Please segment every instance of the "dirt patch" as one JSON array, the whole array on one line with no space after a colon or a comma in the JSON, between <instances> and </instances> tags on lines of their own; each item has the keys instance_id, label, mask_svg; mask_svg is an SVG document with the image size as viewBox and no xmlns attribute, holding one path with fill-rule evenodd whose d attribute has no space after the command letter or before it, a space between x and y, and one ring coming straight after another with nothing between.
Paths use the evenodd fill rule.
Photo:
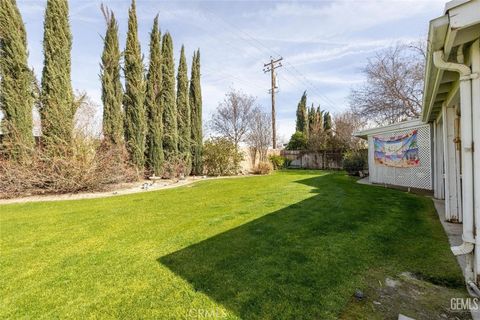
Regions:
<instances>
[{"instance_id":1,"label":"dirt patch","mask_svg":"<svg viewBox=\"0 0 480 320\"><path fill-rule=\"evenodd\" d=\"M154 191L178 187L188 185L197 181L228 178L240 178L252 175L244 175L242 176L210 177L189 177L183 180L165 180L163 179L152 184L150 180L139 181L132 183L124 183L116 185L112 185L108 191L96 192L86 192L59 194L39 195L8 199L0 199L0 204L24 203L31 202L56 201L71 200L87 199L109 197L144 192Z\"/></svg>"},{"instance_id":2,"label":"dirt patch","mask_svg":"<svg viewBox=\"0 0 480 320\"><path fill-rule=\"evenodd\" d=\"M393 277L382 278L380 277L374 277L368 281L368 285L364 288L364 296L361 300L353 296L340 319L398 319L400 313L401 314L417 320L424 319L428 320L439 319L472 319L470 312L451 310L451 298L468 298L463 290L443 287L431 283L418 278L410 273L403 273Z\"/></svg>"}]
</instances>

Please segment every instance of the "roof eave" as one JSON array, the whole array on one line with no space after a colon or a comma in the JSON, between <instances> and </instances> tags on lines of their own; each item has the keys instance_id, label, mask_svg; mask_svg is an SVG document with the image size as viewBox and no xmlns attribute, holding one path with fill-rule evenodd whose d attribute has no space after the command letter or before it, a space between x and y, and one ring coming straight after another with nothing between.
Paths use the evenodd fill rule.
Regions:
<instances>
[{"instance_id":1,"label":"roof eave","mask_svg":"<svg viewBox=\"0 0 480 320\"><path fill-rule=\"evenodd\" d=\"M431 112L433 105L433 98L435 97L436 85L437 80L440 76L441 71L436 68L433 63L433 52L444 48L443 47L447 33L449 24L449 18L447 14L430 21L429 26L427 56L425 72L423 103L421 118L423 122L428 122L430 117Z\"/></svg>"},{"instance_id":2,"label":"roof eave","mask_svg":"<svg viewBox=\"0 0 480 320\"><path fill-rule=\"evenodd\" d=\"M407 129L417 127L425 124L421 119L417 118L409 120L389 125L358 131L353 134L355 136L361 138L366 139L371 135L377 134L381 134L386 132Z\"/></svg>"}]
</instances>

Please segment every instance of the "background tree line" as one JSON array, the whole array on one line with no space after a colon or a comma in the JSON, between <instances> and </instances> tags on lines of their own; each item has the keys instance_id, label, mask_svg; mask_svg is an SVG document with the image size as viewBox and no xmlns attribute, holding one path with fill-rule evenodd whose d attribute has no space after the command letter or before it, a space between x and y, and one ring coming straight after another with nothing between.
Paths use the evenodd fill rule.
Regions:
<instances>
[{"instance_id":1,"label":"background tree line","mask_svg":"<svg viewBox=\"0 0 480 320\"><path fill-rule=\"evenodd\" d=\"M181 48L178 68L175 79L175 69L173 43L170 33L161 34L158 22L158 14L154 19L151 33L149 50L150 58L148 69L145 75L140 44L138 38L135 0L132 3L129 12L126 48L123 54L124 64L125 89L123 93L121 82L121 54L118 43L118 28L114 13L102 6L107 25L101 66L102 92L102 99L104 106L103 126L105 139L115 145L125 144L131 160L138 170L160 176L165 173L165 166L180 165L182 174L202 174L202 105L200 79L200 54L199 49L194 53L191 66L191 76L189 81L184 45Z\"/></svg>"},{"instance_id":2,"label":"background tree line","mask_svg":"<svg viewBox=\"0 0 480 320\"><path fill-rule=\"evenodd\" d=\"M85 95L75 95L71 83L71 56L72 38L68 16L68 0L47 0L45 11L43 48L44 60L41 81L37 81L32 70L28 65L27 37L25 27L15 0L1 0L0 8L0 107L4 114L1 126L0 161L1 185L15 193L22 190L75 191L90 189L111 183L132 179L147 174L163 175L167 171L172 175L202 174L202 104L200 78L200 51L194 51L189 79L184 46L180 50L179 68L175 71L173 43L170 33L161 34L158 23L158 16L154 18L150 39L150 56L148 68L144 66L137 30L136 3L132 1L129 13L126 47L123 53L119 48L118 25L113 12L102 6L106 24L100 74L103 109L103 137L101 141L86 138L82 131L75 129L76 116L88 100ZM36 107L41 115L41 132L40 143L36 145L33 130L32 110ZM122 72L125 79L123 87L121 79Z\"/></svg>"},{"instance_id":3,"label":"background tree line","mask_svg":"<svg viewBox=\"0 0 480 320\"><path fill-rule=\"evenodd\" d=\"M343 151L353 149L357 149L363 146L361 141L353 136L354 132L362 127L361 121L351 112L347 111L339 114L333 117L330 113L323 110L318 105L316 109L313 102L309 109L307 106L307 93L304 92L297 106L296 117L296 131L292 136L285 148L289 150L298 150L321 151L325 150L336 151Z\"/></svg>"},{"instance_id":4,"label":"background tree line","mask_svg":"<svg viewBox=\"0 0 480 320\"><path fill-rule=\"evenodd\" d=\"M365 67L361 70L365 77L365 81L360 85L351 89L349 97L349 109L332 117L329 113L312 106L307 108L307 96L305 91L297 105L296 120L296 131L286 149L303 149L314 150L329 149L344 150L355 149L362 145L359 140L353 137L354 132L366 126L391 124L419 117L421 110L423 90L425 55L425 44L421 41L409 43L399 43L377 52L367 60Z\"/></svg>"}]
</instances>

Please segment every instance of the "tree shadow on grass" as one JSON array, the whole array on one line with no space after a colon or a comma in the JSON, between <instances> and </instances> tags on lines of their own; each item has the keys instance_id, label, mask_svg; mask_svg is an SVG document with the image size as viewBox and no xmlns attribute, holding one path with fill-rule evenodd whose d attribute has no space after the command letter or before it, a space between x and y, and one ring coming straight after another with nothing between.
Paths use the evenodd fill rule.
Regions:
<instances>
[{"instance_id":1,"label":"tree shadow on grass","mask_svg":"<svg viewBox=\"0 0 480 320\"><path fill-rule=\"evenodd\" d=\"M282 209L178 251L159 258L158 261L192 284L195 289L206 294L241 318L250 319L314 319L335 318L347 304L356 287L361 289L365 277L371 269L381 268L389 263L401 264L404 259L398 251L417 259L424 259L425 263L441 263L431 256L426 248L434 245L425 240L418 249L403 250L402 246L409 246L408 241L419 243L418 235L432 232L422 216L418 214L425 206L416 198L399 192L355 184L350 178L340 174L332 174L297 181L314 187L315 196Z\"/></svg>"}]
</instances>

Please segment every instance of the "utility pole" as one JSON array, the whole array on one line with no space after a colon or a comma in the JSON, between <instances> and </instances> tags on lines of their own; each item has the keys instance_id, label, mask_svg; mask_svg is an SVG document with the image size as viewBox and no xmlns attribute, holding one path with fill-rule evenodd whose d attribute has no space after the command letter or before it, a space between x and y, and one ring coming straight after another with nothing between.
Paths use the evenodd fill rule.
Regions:
<instances>
[{"instance_id":1,"label":"utility pole","mask_svg":"<svg viewBox=\"0 0 480 320\"><path fill-rule=\"evenodd\" d=\"M264 70L263 68L264 73L270 72L271 74L271 89L268 91L271 92L272 115L272 145L273 149L276 149L276 128L275 105L275 91L278 87L276 85L276 80L275 69L282 67L281 61L284 59L281 56L280 58L275 60L271 57L269 63L265 63L264 66Z\"/></svg>"}]
</instances>

